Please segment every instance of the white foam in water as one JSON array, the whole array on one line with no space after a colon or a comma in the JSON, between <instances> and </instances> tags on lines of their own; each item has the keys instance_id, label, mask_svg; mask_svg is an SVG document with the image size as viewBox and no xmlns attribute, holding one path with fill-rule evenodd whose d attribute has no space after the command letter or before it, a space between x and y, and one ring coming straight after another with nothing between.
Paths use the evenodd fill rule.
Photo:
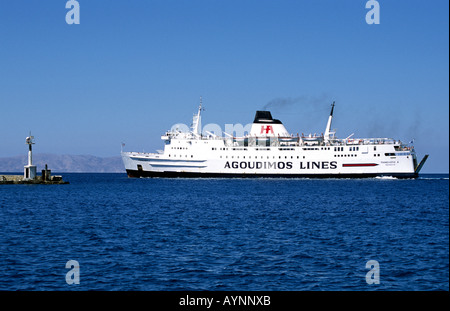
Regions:
<instances>
[{"instance_id":1,"label":"white foam in water","mask_svg":"<svg viewBox=\"0 0 450 311\"><path fill-rule=\"evenodd\" d=\"M375 177L376 179L389 180L394 180L398 179L398 178L391 176L379 176Z\"/></svg>"}]
</instances>

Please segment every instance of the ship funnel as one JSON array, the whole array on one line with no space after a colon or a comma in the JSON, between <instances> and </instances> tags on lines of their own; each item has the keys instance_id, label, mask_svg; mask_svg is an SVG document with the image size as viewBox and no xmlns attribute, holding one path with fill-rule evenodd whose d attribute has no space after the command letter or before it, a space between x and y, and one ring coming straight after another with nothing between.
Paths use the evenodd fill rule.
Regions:
<instances>
[{"instance_id":1,"label":"ship funnel","mask_svg":"<svg viewBox=\"0 0 450 311\"><path fill-rule=\"evenodd\" d=\"M280 120L273 119L270 111L257 111L250 131L250 136L267 137L271 137L269 136L275 137L279 136L280 137L285 137L289 136L288 132Z\"/></svg>"}]
</instances>

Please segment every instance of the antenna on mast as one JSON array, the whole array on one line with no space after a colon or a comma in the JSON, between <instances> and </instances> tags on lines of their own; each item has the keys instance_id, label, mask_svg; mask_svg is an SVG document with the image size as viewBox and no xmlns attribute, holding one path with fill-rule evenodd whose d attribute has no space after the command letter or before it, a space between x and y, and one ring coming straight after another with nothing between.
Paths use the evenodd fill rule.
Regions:
<instances>
[{"instance_id":1,"label":"antenna on mast","mask_svg":"<svg viewBox=\"0 0 450 311\"><path fill-rule=\"evenodd\" d=\"M333 101L331 110L330 114L325 131L324 138L325 143L328 143L330 140L332 132L331 131L331 124L333 116L334 107L335 105L335 101Z\"/></svg>"},{"instance_id":2,"label":"antenna on mast","mask_svg":"<svg viewBox=\"0 0 450 311\"><path fill-rule=\"evenodd\" d=\"M201 111L205 109L202 106L202 96L200 96L200 101L197 114L195 116L194 114L193 121L192 130L193 134L197 136L201 136Z\"/></svg>"}]
</instances>

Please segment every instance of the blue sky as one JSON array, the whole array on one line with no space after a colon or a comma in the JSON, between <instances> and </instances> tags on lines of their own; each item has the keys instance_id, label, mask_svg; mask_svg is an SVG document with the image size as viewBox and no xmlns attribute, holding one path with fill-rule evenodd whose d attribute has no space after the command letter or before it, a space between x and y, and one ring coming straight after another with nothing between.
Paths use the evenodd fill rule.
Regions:
<instances>
[{"instance_id":1,"label":"blue sky","mask_svg":"<svg viewBox=\"0 0 450 311\"><path fill-rule=\"evenodd\" d=\"M26 153L25 138L30 130L36 137L35 151L41 153L72 154L88 154L100 156L115 156L120 153L120 142L126 142L126 150L151 151L162 148L161 134L175 123L189 123L202 95L206 110L203 114L203 124L250 123L255 113L269 103L281 102L285 105L271 105L272 115L282 121L291 133L324 132L331 101L336 101L334 124L338 137L344 138L353 133L358 137L390 137L407 141L415 139L414 145L420 157L429 152L430 157L422 172L449 172L449 5L447 0L426 1L380 0L380 25L368 25L365 20L367 1L351 0L290 1L208 0L118 0L112 1L80 0L80 25L67 25L65 0L25 1L0 1L0 158Z\"/></svg>"}]
</instances>

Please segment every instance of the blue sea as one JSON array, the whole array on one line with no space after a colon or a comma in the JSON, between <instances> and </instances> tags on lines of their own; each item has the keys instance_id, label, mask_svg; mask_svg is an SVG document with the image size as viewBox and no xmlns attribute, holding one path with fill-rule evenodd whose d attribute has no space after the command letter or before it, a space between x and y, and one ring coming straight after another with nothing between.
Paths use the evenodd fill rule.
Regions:
<instances>
[{"instance_id":1,"label":"blue sea","mask_svg":"<svg viewBox=\"0 0 450 311\"><path fill-rule=\"evenodd\" d=\"M291 179L130 179L124 174L68 174L61 174L70 185L0 185L0 290L53 291L91 290L110 291L401 291L449 291L449 175L423 175L417 180L401 180L386 178L360 179ZM78 284L70 284L65 277L75 278L73 266L65 267L71 259L79 263ZM378 273L373 272L374 266L365 266L370 261L377 261ZM379 281L370 284L366 278Z\"/></svg>"}]
</instances>

